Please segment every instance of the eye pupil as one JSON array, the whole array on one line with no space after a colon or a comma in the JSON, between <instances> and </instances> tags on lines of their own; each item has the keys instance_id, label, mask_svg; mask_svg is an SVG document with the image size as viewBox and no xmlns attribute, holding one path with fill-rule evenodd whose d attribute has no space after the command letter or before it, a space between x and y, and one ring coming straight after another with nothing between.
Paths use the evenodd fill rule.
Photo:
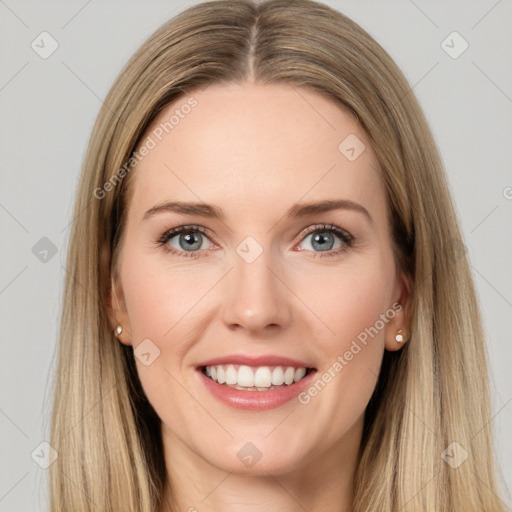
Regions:
<instances>
[{"instance_id":1,"label":"eye pupil","mask_svg":"<svg viewBox=\"0 0 512 512\"><path fill-rule=\"evenodd\" d=\"M315 247L315 244L319 244L319 250L324 251L330 250L334 243L334 239L332 233L326 232L316 234L313 238L312 246Z\"/></svg>"},{"instance_id":2,"label":"eye pupil","mask_svg":"<svg viewBox=\"0 0 512 512\"><path fill-rule=\"evenodd\" d=\"M200 248L201 244L201 235L199 234L186 233L181 235L179 239L179 243L181 248L185 250L188 249L196 250ZM185 244L182 242L185 241Z\"/></svg>"}]
</instances>

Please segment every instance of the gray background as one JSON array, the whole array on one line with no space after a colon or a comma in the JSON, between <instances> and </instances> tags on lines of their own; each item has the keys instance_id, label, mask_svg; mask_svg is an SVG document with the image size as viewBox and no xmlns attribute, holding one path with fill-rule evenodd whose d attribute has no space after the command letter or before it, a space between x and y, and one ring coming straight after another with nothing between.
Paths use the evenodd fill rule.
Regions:
<instances>
[{"instance_id":1,"label":"gray background","mask_svg":"<svg viewBox=\"0 0 512 512\"><path fill-rule=\"evenodd\" d=\"M126 60L155 29L183 8L196 2L170 1L57 1L39 2L0 0L0 222L2 243L0 247L0 306L1 346L0 369L0 512L47 510L47 472L30 457L35 449L43 462L50 452L39 444L48 438L50 397L49 379L53 372L66 250L69 236L73 198L86 144L101 102ZM325 2L356 20L389 52L403 70L426 113L444 161L472 266L484 316L492 375L493 417L489 419L496 432L496 449L503 468L503 480L512 491L512 384L510 364L512 360L512 275L512 171L512 0L434 1L421 0L371 1L342 0ZM59 43L56 51L44 60L31 46L32 41L42 46L40 34L45 30ZM470 46L458 58L448 55L461 52L464 42L456 36L445 39L456 30ZM507 492L507 510L512 510L512 500ZM44 45L47 52L51 41L47 38Z\"/></svg>"}]
</instances>

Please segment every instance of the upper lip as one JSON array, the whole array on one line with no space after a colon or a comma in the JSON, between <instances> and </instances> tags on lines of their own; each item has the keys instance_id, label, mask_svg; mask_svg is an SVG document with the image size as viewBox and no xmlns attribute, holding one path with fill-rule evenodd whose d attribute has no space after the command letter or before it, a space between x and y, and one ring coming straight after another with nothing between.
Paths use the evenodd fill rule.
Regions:
<instances>
[{"instance_id":1,"label":"upper lip","mask_svg":"<svg viewBox=\"0 0 512 512\"><path fill-rule=\"evenodd\" d=\"M244 354L231 354L229 355L216 357L202 362L203 363L198 364L198 368L206 366L211 366L225 364L235 364L255 367L268 366L284 366L298 368L313 368L313 366L306 362L282 356L274 355L249 356Z\"/></svg>"}]
</instances>

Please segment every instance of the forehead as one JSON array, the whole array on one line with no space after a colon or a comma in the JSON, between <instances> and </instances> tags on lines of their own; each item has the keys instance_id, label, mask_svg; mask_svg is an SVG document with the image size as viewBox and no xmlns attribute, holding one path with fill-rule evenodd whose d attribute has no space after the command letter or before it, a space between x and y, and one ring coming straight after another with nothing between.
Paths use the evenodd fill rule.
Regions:
<instances>
[{"instance_id":1,"label":"forehead","mask_svg":"<svg viewBox=\"0 0 512 512\"><path fill-rule=\"evenodd\" d=\"M239 213L257 203L288 206L301 200L310 201L341 196L366 203L382 199L382 185L377 160L364 132L350 113L333 100L315 92L287 84L258 85L252 84L225 84L213 86L182 96L160 112L146 131L142 144L151 148L135 167L133 204L135 208L148 208L160 200L204 201L219 204L228 202Z\"/></svg>"}]
</instances>

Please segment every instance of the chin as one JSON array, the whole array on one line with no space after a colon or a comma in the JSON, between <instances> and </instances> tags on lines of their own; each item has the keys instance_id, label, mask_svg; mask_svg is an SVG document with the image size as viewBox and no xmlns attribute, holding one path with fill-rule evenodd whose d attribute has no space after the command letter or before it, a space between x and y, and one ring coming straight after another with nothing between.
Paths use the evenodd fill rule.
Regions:
<instances>
[{"instance_id":1,"label":"chin","mask_svg":"<svg viewBox=\"0 0 512 512\"><path fill-rule=\"evenodd\" d=\"M211 454L206 460L211 464L227 472L240 475L262 476L286 474L297 470L302 464L302 456L281 440L276 440L271 442L262 435L259 442L258 438L253 438L253 441L239 442L234 442L230 445L224 445L224 449L219 452ZM283 444L285 448L283 451Z\"/></svg>"}]
</instances>

